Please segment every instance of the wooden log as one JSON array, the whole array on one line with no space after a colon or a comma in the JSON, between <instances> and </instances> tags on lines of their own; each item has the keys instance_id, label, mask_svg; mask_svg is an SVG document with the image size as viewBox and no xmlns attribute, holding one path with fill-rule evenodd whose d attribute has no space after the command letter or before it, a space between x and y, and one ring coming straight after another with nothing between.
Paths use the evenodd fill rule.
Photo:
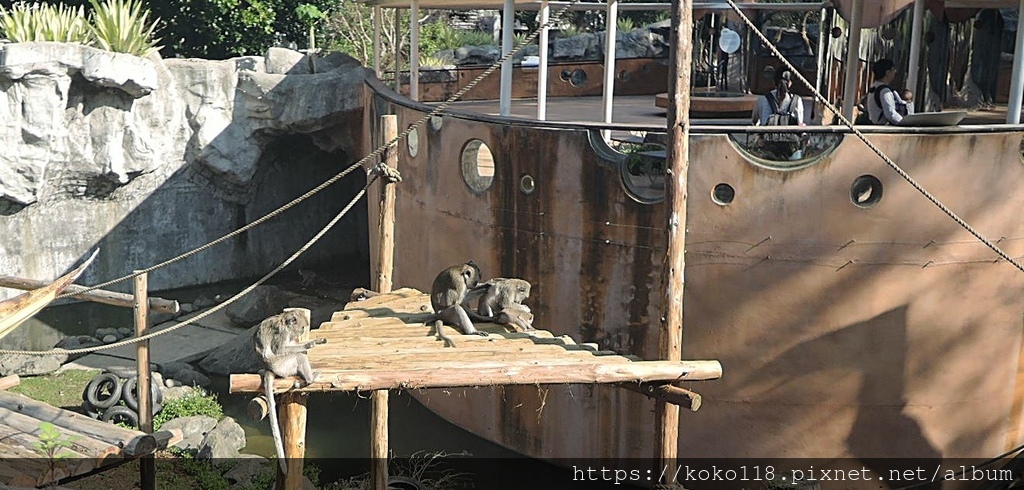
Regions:
<instances>
[{"instance_id":1,"label":"wooden log","mask_svg":"<svg viewBox=\"0 0 1024 490\"><path fill-rule=\"evenodd\" d=\"M659 357L668 361L680 360L682 351L683 323L683 303L687 206L687 178L689 162L690 82L693 21L692 0L677 0L672 3L669 97L671 101L668 108L667 121L668 145L667 152L669 167L666 172L665 197L667 212L666 236L667 245L661 283L666 288L662 297L659 336ZM677 405L658 400L655 409L655 466L675 473L679 436L679 410Z\"/></svg>"},{"instance_id":2,"label":"wooden log","mask_svg":"<svg viewBox=\"0 0 1024 490\"><path fill-rule=\"evenodd\" d=\"M20 385L20 380L19 375L13 374L11 375L0 378L0 390L4 390Z\"/></svg>"},{"instance_id":3,"label":"wooden log","mask_svg":"<svg viewBox=\"0 0 1024 490\"><path fill-rule=\"evenodd\" d=\"M267 397L262 394L251 399L247 406L247 413L252 421L262 421L269 413L269 405Z\"/></svg>"},{"instance_id":4,"label":"wooden log","mask_svg":"<svg viewBox=\"0 0 1024 490\"><path fill-rule=\"evenodd\" d=\"M180 429L166 429L153 433L153 436L157 444L157 448L162 450L179 442L183 439L183 431Z\"/></svg>"},{"instance_id":5,"label":"wooden log","mask_svg":"<svg viewBox=\"0 0 1024 490\"><path fill-rule=\"evenodd\" d=\"M138 403L137 410L139 427L142 432L150 435L153 431L152 396L151 387L149 341L145 340L136 343L137 385L136 393ZM148 276L145 272L134 277L134 302L133 306L135 330L136 337L143 337L148 331ZM156 439L152 438L153 448L145 452L139 461L140 475L140 486L142 490L156 490L156 478L155 461L152 453L156 451ZM149 448L132 448L133 451Z\"/></svg>"},{"instance_id":6,"label":"wooden log","mask_svg":"<svg viewBox=\"0 0 1024 490\"><path fill-rule=\"evenodd\" d=\"M666 383L618 383L617 386L632 391L639 393L663 402L670 403L686 408L695 413L700 407L702 403L702 398L698 393Z\"/></svg>"},{"instance_id":7,"label":"wooden log","mask_svg":"<svg viewBox=\"0 0 1024 490\"><path fill-rule=\"evenodd\" d=\"M31 444L25 446L34 451L35 457L42 457L42 453L34 450L34 443L38 441L41 430L40 426L41 420L10 410L0 410L0 441L8 442L18 434L25 434ZM121 452L120 448L108 442L90 437L80 432L61 427L57 427L62 439L70 440L70 451L83 457L99 461L112 456L117 457Z\"/></svg>"},{"instance_id":8,"label":"wooden log","mask_svg":"<svg viewBox=\"0 0 1024 490\"><path fill-rule=\"evenodd\" d=\"M371 459L371 489L376 490L387 490L387 483L389 478L388 465L389 437L389 392L385 390L376 390L371 393L371 449L370 453Z\"/></svg>"},{"instance_id":9,"label":"wooden log","mask_svg":"<svg viewBox=\"0 0 1024 490\"><path fill-rule=\"evenodd\" d=\"M2 484L17 488L21 487L30 488L37 486L36 479L23 472L20 468L16 468L10 463L9 458L4 458L9 461L0 461L0 484Z\"/></svg>"},{"instance_id":10,"label":"wooden log","mask_svg":"<svg viewBox=\"0 0 1024 490\"><path fill-rule=\"evenodd\" d=\"M521 384L577 384L668 381L691 381L715 379L721 376L721 364L717 361L644 361L621 363L582 363L578 365L494 365L483 367L478 363L465 363L451 362L429 368L381 371L375 370L321 370L321 379L310 385L292 390L305 392L328 391L371 391L377 389L404 389L483 386ZM251 393L260 391L260 379L258 375L246 374L230 375L229 393ZM296 379L275 380L275 390L290 390Z\"/></svg>"},{"instance_id":11,"label":"wooden log","mask_svg":"<svg viewBox=\"0 0 1024 490\"><path fill-rule=\"evenodd\" d=\"M277 477L275 483L275 490L301 490L303 486L303 473L307 411L306 401L307 395L303 393L287 393L279 396L279 412L282 436L286 460L287 474L282 474L280 465L274 465L277 469Z\"/></svg>"},{"instance_id":12,"label":"wooden log","mask_svg":"<svg viewBox=\"0 0 1024 490\"><path fill-rule=\"evenodd\" d=\"M72 298L122 307L133 307L134 301L132 295L104 290L95 290L83 293L73 294L89 288L73 284L65 287L64 292L72 294ZM4 275L0 275L0 287L24 290L32 290L46 286L47 282ZM175 314L180 311L178 301L159 298L149 298L148 304L150 309L154 312Z\"/></svg>"},{"instance_id":13,"label":"wooden log","mask_svg":"<svg viewBox=\"0 0 1024 490\"><path fill-rule=\"evenodd\" d=\"M0 391L0 408L10 410L34 418L50 422L59 428L79 432L87 436L106 442L123 449L133 442L133 448L146 441L136 439L148 437L152 440L152 436L104 422L98 421L86 416L41 403L19 394L4 391ZM137 455L126 451L127 456Z\"/></svg>"},{"instance_id":14,"label":"wooden log","mask_svg":"<svg viewBox=\"0 0 1024 490\"><path fill-rule=\"evenodd\" d=\"M384 181L380 199L380 214L378 222L378 234L379 232L377 275L374 286L376 290L383 294L389 293L392 288L392 277L394 262L394 240L396 183ZM386 143L398 137L398 121L396 115L383 115L381 119L381 139ZM398 170L398 153L397 145L386 148L384 155L384 164L393 169ZM379 490L387 490L383 488Z\"/></svg>"}]
</instances>

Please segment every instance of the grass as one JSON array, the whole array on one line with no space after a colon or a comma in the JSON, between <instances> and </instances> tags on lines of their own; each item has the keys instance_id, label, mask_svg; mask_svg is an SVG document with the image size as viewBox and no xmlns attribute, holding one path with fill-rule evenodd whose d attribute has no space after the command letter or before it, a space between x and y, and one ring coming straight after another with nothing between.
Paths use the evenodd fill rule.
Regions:
<instances>
[{"instance_id":1,"label":"grass","mask_svg":"<svg viewBox=\"0 0 1024 490\"><path fill-rule=\"evenodd\" d=\"M88 383L98 374L101 370L68 370L61 373L32 377L22 378L19 385L8 391L18 393L53 406L65 408L76 408L82 405L82 393Z\"/></svg>"}]
</instances>

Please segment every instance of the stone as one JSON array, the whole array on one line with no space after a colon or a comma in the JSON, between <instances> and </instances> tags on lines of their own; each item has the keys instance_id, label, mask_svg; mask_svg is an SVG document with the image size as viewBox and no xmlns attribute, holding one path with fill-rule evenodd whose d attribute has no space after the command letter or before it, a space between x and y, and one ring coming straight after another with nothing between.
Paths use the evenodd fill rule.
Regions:
<instances>
[{"instance_id":1,"label":"stone","mask_svg":"<svg viewBox=\"0 0 1024 490\"><path fill-rule=\"evenodd\" d=\"M103 337L102 340L105 344L110 344L118 341L119 340L117 336L117 335L112 334L108 334Z\"/></svg>"},{"instance_id":2,"label":"stone","mask_svg":"<svg viewBox=\"0 0 1024 490\"><path fill-rule=\"evenodd\" d=\"M182 440L172 446L182 449L193 449L198 450L207 434L211 431L218 425L218 421L212 417L201 415L177 418L166 422L161 426L161 430L180 429L182 432Z\"/></svg>"},{"instance_id":3,"label":"stone","mask_svg":"<svg viewBox=\"0 0 1024 490\"><path fill-rule=\"evenodd\" d=\"M117 335L117 329L114 327L103 327L105 328L100 328L95 331L95 337L101 339L109 335Z\"/></svg>"},{"instance_id":4,"label":"stone","mask_svg":"<svg viewBox=\"0 0 1024 490\"><path fill-rule=\"evenodd\" d=\"M190 364L179 362L169 362L162 365L162 371L166 379L174 380L178 382L183 386L193 386L206 387L212 383L209 378L203 374L195 370Z\"/></svg>"},{"instance_id":5,"label":"stone","mask_svg":"<svg viewBox=\"0 0 1024 490\"><path fill-rule=\"evenodd\" d=\"M475 46L461 47L454 50L454 57L456 65L475 65L484 64L488 65L500 59L500 51L497 46L491 45L486 46Z\"/></svg>"},{"instance_id":6,"label":"stone","mask_svg":"<svg viewBox=\"0 0 1024 490\"><path fill-rule=\"evenodd\" d=\"M58 369L68 358L67 354L40 355L11 354L0 356L0 376L6 376L14 374L21 376L34 376L52 373Z\"/></svg>"},{"instance_id":7,"label":"stone","mask_svg":"<svg viewBox=\"0 0 1024 490\"><path fill-rule=\"evenodd\" d=\"M179 305L179 315L186 315L197 311L196 307L190 303L184 303Z\"/></svg>"},{"instance_id":8,"label":"stone","mask_svg":"<svg viewBox=\"0 0 1024 490\"><path fill-rule=\"evenodd\" d=\"M204 459L227 459L239 457L239 450L245 447L245 433L239 424L231 417L223 417L213 429L206 434L199 448L198 457Z\"/></svg>"},{"instance_id":9,"label":"stone","mask_svg":"<svg viewBox=\"0 0 1024 490\"><path fill-rule=\"evenodd\" d=\"M269 471L276 471L274 467L268 464L268 460L259 456L255 457L238 460L232 468L222 475L231 485L240 484L245 484L250 482L260 475Z\"/></svg>"},{"instance_id":10,"label":"stone","mask_svg":"<svg viewBox=\"0 0 1024 490\"><path fill-rule=\"evenodd\" d=\"M205 295L201 295L195 299L192 304L196 310L204 309L215 305L216 304L212 299Z\"/></svg>"},{"instance_id":11,"label":"stone","mask_svg":"<svg viewBox=\"0 0 1024 490\"><path fill-rule=\"evenodd\" d=\"M258 326L253 326L248 330L239 334L233 339L217 348L199 362L199 368L206 373L218 375L226 375L242 373L257 373L261 367L260 362L252 346L253 336Z\"/></svg>"},{"instance_id":12,"label":"stone","mask_svg":"<svg viewBox=\"0 0 1024 490\"><path fill-rule=\"evenodd\" d=\"M134 332L132 329L125 327L120 327L116 329L117 335L121 338L125 338L130 337L132 336Z\"/></svg>"},{"instance_id":13,"label":"stone","mask_svg":"<svg viewBox=\"0 0 1024 490\"><path fill-rule=\"evenodd\" d=\"M92 336L84 335L80 335L78 336L72 336L63 338L54 345L54 348L59 348L68 350L72 350L97 346L105 344L101 340ZM72 361L88 354L80 353L77 354L68 354L68 362Z\"/></svg>"},{"instance_id":14,"label":"stone","mask_svg":"<svg viewBox=\"0 0 1024 490\"><path fill-rule=\"evenodd\" d=\"M177 386L169 387L163 390L163 403L165 404L171 400L183 398L194 392L196 388L189 386L183 386L175 380L165 380L165 384L171 383L173 384L177 384Z\"/></svg>"},{"instance_id":15,"label":"stone","mask_svg":"<svg viewBox=\"0 0 1024 490\"><path fill-rule=\"evenodd\" d=\"M267 286L263 285L256 288L251 292L228 306L224 310L229 319L237 326L247 327L257 324L268 317L281 313L288 305L284 292L275 286Z\"/></svg>"}]
</instances>

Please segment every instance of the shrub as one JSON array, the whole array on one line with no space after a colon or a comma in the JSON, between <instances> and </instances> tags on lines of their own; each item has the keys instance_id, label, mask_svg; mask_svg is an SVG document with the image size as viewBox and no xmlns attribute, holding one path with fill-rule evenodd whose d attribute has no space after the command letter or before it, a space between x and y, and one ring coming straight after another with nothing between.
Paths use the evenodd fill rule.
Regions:
<instances>
[{"instance_id":1,"label":"shrub","mask_svg":"<svg viewBox=\"0 0 1024 490\"><path fill-rule=\"evenodd\" d=\"M24 3L19 3L12 6L10 10L0 7L0 29L6 38L14 42L29 42L41 40L36 38L40 34L37 28L37 23L38 17L37 12L39 8L38 4L29 5Z\"/></svg>"},{"instance_id":2,"label":"shrub","mask_svg":"<svg viewBox=\"0 0 1024 490\"><path fill-rule=\"evenodd\" d=\"M154 416L153 424L154 430L158 430L166 422L176 418L200 415L204 415L212 417L219 420L223 415L223 410L216 398L216 395L206 393L200 390L189 392L186 396L168 401L164 404L162 410Z\"/></svg>"},{"instance_id":3,"label":"shrub","mask_svg":"<svg viewBox=\"0 0 1024 490\"><path fill-rule=\"evenodd\" d=\"M492 33L480 31L473 30L475 31L459 31L459 38L456 47L467 46L480 46L493 45L495 44Z\"/></svg>"},{"instance_id":4,"label":"shrub","mask_svg":"<svg viewBox=\"0 0 1024 490\"><path fill-rule=\"evenodd\" d=\"M616 27L618 31L623 32L627 32L632 30L635 28L635 24L633 20L629 18L624 17L618 19L616 23Z\"/></svg>"},{"instance_id":5,"label":"shrub","mask_svg":"<svg viewBox=\"0 0 1024 490\"><path fill-rule=\"evenodd\" d=\"M161 48L157 44L160 40L154 38L154 33L157 27L159 19L149 22L150 10L143 8L141 0L105 0L101 3L97 0L89 0L93 10L90 28L93 40L97 47L110 51L144 56Z\"/></svg>"},{"instance_id":6,"label":"shrub","mask_svg":"<svg viewBox=\"0 0 1024 490\"><path fill-rule=\"evenodd\" d=\"M63 42L89 43L90 35L85 16L84 7L73 8L62 3L57 5L20 2L12 6L10 10L0 8L0 29L9 40L16 42L50 41Z\"/></svg>"}]
</instances>

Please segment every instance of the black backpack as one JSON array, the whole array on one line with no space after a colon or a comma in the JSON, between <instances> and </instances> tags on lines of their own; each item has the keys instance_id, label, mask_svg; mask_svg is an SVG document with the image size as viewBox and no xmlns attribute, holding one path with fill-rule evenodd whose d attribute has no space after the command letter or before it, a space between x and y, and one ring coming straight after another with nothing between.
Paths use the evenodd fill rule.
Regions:
<instances>
[{"instance_id":1,"label":"black backpack","mask_svg":"<svg viewBox=\"0 0 1024 490\"><path fill-rule=\"evenodd\" d=\"M873 93L876 104L880 109L881 113L882 121L879 121L879 124L893 124L887 117L882 109L881 98L881 93L883 89L888 89L889 91L894 93L895 103L895 111L902 116L906 116L908 113L907 105L901 98L896 96L894 89L884 84L877 87L869 88L869 92Z\"/></svg>"},{"instance_id":2,"label":"black backpack","mask_svg":"<svg viewBox=\"0 0 1024 490\"><path fill-rule=\"evenodd\" d=\"M792 112L795 95L790 94L788 103L785 111L782 110L774 92L770 91L765 95L772 110L765 124L767 126L796 126L799 122L797 118ZM766 133L764 136L767 141L782 142L795 142L799 140L799 135L795 133Z\"/></svg>"}]
</instances>

